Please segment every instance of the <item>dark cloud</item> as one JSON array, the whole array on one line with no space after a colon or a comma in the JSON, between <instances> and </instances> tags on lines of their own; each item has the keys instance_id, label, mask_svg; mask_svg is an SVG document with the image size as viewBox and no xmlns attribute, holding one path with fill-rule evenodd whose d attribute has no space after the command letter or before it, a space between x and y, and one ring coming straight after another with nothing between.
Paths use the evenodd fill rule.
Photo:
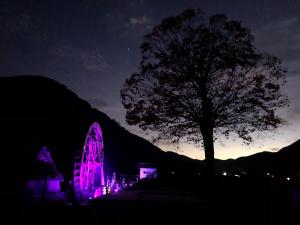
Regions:
<instances>
[{"instance_id":1,"label":"dark cloud","mask_svg":"<svg viewBox=\"0 0 300 225\"><path fill-rule=\"evenodd\" d=\"M300 76L300 65L299 61L295 61L295 65L287 65L288 71L288 76L291 77L295 77Z\"/></svg>"},{"instance_id":2,"label":"dark cloud","mask_svg":"<svg viewBox=\"0 0 300 225\"><path fill-rule=\"evenodd\" d=\"M92 106L93 107L101 110L102 109L106 108L108 105L106 101L105 101L101 98L98 97L96 98L87 99L87 100Z\"/></svg>"},{"instance_id":3,"label":"dark cloud","mask_svg":"<svg viewBox=\"0 0 300 225\"><path fill-rule=\"evenodd\" d=\"M77 63L85 70L89 71L100 72L105 72L109 67L108 63L105 60L101 53L95 49L86 49L76 48L68 46L64 46L57 48L54 50L54 54L60 58L60 60L69 60L73 61L74 65Z\"/></svg>"},{"instance_id":4,"label":"dark cloud","mask_svg":"<svg viewBox=\"0 0 300 225\"><path fill-rule=\"evenodd\" d=\"M142 16L140 17L131 17L129 20L130 24L135 25L142 25L150 23L150 19L146 16Z\"/></svg>"},{"instance_id":5,"label":"dark cloud","mask_svg":"<svg viewBox=\"0 0 300 225\"><path fill-rule=\"evenodd\" d=\"M300 46L299 42L300 38L300 20L297 15L289 18L277 21L273 21L260 27L254 31L255 39L258 46L269 51L276 52L283 54L289 53L290 50L300 50Z\"/></svg>"},{"instance_id":6,"label":"dark cloud","mask_svg":"<svg viewBox=\"0 0 300 225\"><path fill-rule=\"evenodd\" d=\"M281 58L284 64L288 70L288 76L296 76L300 74L300 63L299 65L300 57L300 17L298 16L294 16L271 22L262 26L254 31L255 38L255 42L258 48L275 55Z\"/></svg>"}]
</instances>

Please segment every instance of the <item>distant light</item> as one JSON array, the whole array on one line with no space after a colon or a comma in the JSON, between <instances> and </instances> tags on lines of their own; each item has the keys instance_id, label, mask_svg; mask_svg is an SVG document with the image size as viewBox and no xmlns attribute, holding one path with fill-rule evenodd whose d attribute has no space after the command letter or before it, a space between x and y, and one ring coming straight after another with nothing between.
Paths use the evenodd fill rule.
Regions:
<instances>
[{"instance_id":1,"label":"distant light","mask_svg":"<svg viewBox=\"0 0 300 225\"><path fill-rule=\"evenodd\" d=\"M175 172L173 171L170 173L175 174Z\"/></svg>"},{"instance_id":2,"label":"distant light","mask_svg":"<svg viewBox=\"0 0 300 225\"><path fill-rule=\"evenodd\" d=\"M241 174L246 175L247 175L247 172L243 171L241 171Z\"/></svg>"},{"instance_id":3,"label":"distant light","mask_svg":"<svg viewBox=\"0 0 300 225\"><path fill-rule=\"evenodd\" d=\"M240 177L241 176L237 174L233 175L236 177Z\"/></svg>"},{"instance_id":4,"label":"distant light","mask_svg":"<svg viewBox=\"0 0 300 225\"><path fill-rule=\"evenodd\" d=\"M290 177L286 177L286 180L289 181L290 181Z\"/></svg>"},{"instance_id":5,"label":"distant light","mask_svg":"<svg viewBox=\"0 0 300 225\"><path fill-rule=\"evenodd\" d=\"M94 194L93 198L98 198L107 194L106 189L106 187L100 187L96 189Z\"/></svg>"},{"instance_id":6,"label":"distant light","mask_svg":"<svg viewBox=\"0 0 300 225\"><path fill-rule=\"evenodd\" d=\"M266 176L270 176L270 173L269 172L265 173L268 175Z\"/></svg>"},{"instance_id":7,"label":"distant light","mask_svg":"<svg viewBox=\"0 0 300 225\"><path fill-rule=\"evenodd\" d=\"M114 191L114 192L118 192L119 190L117 187Z\"/></svg>"},{"instance_id":8,"label":"distant light","mask_svg":"<svg viewBox=\"0 0 300 225\"><path fill-rule=\"evenodd\" d=\"M223 176L227 176L227 172L223 172L222 174Z\"/></svg>"}]
</instances>

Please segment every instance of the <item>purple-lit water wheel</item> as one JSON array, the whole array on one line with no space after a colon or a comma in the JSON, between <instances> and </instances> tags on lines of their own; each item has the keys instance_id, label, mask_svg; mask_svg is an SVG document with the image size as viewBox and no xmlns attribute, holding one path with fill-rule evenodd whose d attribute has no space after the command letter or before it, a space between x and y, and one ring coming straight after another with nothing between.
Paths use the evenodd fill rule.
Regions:
<instances>
[{"instance_id":1,"label":"purple-lit water wheel","mask_svg":"<svg viewBox=\"0 0 300 225\"><path fill-rule=\"evenodd\" d=\"M99 195L99 192L105 184L104 177L104 162L103 141L102 132L100 126L96 121L89 128L81 153L80 152L75 160L74 179L74 186L75 196L78 201L86 201L95 197Z\"/></svg>"}]
</instances>

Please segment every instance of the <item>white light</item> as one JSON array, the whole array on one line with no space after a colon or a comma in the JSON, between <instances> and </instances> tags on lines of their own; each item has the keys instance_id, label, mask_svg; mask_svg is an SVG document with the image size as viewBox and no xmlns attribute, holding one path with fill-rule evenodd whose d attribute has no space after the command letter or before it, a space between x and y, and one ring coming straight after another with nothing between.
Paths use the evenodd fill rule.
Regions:
<instances>
[{"instance_id":1,"label":"white light","mask_svg":"<svg viewBox=\"0 0 300 225\"><path fill-rule=\"evenodd\" d=\"M289 181L290 181L290 177L287 177L286 180Z\"/></svg>"},{"instance_id":2,"label":"white light","mask_svg":"<svg viewBox=\"0 0 300 225\"><path fill-rule=\"evenodd\" d=\"M267 176L270 176L270 174L271 173L267 172Z\"/></svg>"},{"instance_id":3,"label":"white light","mask_svg":"<svg viewBox=\"0 0 300 225\"><path fill-rule=\"evenodd\" d=\"M241 176L237 174L233 175L236 177L240 177Z\"/></svg>"},{"instance_id":4,"label":"white light","mask_svg":"<svg viewBox=\"0 0 300 225\"><path fill-rule=\"evenodd\" d=\"M223 176L227 176L227 172L223 172L222 176L223 174Z\"/></svg>"}]
</instances>

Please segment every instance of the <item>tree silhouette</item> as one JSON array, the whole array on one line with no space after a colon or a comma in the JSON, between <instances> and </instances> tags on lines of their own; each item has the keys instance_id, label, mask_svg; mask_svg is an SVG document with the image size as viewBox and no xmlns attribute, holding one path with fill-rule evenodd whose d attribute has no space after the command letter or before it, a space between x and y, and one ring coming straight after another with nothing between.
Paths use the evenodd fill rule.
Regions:
<instances>
[{"instance_id":1,"label":"tree silhouette","mask_svg":"<svg viewBox=\"0 0 300 225\"><path fill-rule=\"evenodd\" d=\"M207 175L214 176L214 141L220 135L228 136L234 132L248 144L253 140L253 133L277 128L284 121L275 114L276 109L287 105L288 101L287 97L281 93L281 86L285 81L285 71L282 67L281 62L278 58L261 52L253 46L253 37L249 29L242 26L238 21L230 20L224 15L213 15L206 21L201 11L190 9L177 16L162 20L161 24L153 28L152 32L146 35L140 48L142 57L138 72L132 74L125 84L121 91L122 103L126 110L126 122L131 125L138 125L142 130L155 131L153 141L167 140L176 143L182 140L194 143L202 143L204 147Z\"/></svg>"}]
</instances>

